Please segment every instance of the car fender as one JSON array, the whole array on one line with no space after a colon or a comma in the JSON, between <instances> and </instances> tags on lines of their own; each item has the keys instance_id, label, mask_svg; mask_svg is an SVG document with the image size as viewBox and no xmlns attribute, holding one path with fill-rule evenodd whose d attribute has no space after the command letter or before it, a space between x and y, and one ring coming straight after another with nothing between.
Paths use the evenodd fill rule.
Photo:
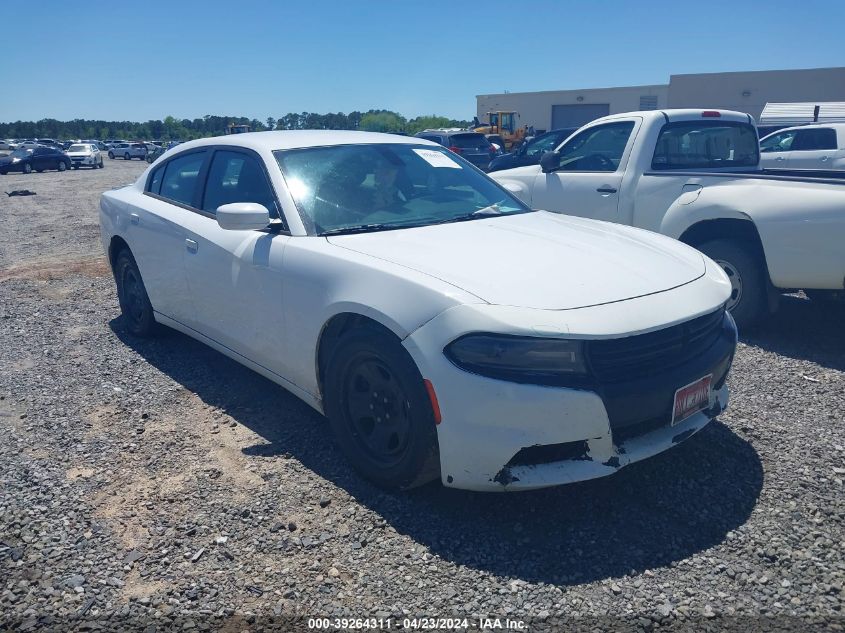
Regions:
<instances>
[{"instance_id":1,"label":"car fender","mask_svg":"<svg viewBox=\"0 0 845 633\"><path fill-rule=\"evenodd\" d=\"M291 240L284 254L285 281L283 289L286 330L286 347L290 352L290 380L312 394L319 395L318 354L321 337L329 323L339 315L356 315L372 320L394 334L400 342L416 329L445 310L461 303L483 303L479 298L432 276L332 244L320 237L304 237Z\"/></svg>"},{"instance_id":2,"label":"car fender","mask_svg":"<svg viewBox=\"0 0 845 633\"><path fill-rule=\"evenodd\" d=\"M758 237L772 284L782 289L803 288L842 289L845 272L845 251L840 247L845 239L845 217L841 211L845 204L845 189L840 185L807 182L747 181L743 182L729 181L721 185L699 187L697 192L684 192L671 205L661 221L660 232L678 239L692 227L703 222L718 220L739 220L749 222Z\"/></svg>"}]
</instances>

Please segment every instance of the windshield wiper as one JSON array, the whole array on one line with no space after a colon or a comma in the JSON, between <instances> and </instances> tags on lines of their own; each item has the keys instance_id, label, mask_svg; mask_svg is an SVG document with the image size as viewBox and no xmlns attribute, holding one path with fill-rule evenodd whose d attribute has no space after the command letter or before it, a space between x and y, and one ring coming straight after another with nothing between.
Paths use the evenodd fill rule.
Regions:
<instances>
[{"instance_id":1,"label":"windshield wiper","mask_svg":"<svg viewBox=\"0 0 845 633\"><path fill-rule=\"evenodd\" d=\"M403 225L398 224L373 223L349 227L344 227L326 230L318 235L323 236L352 234L387 230L399 228L403 228Z\"/></svg>"},{"instance_id":2,"label":"windshield wiper","mask_svg":"<svg viewBox=\"0 0 845 633\"><path fill-rule=\"evenodd\" d=\"M494 204L476 210L466 214L455 216L434 222L431 224L440 224L467 221L485 217L493 217L507 214L499 208L498 204Z\"/></svg>"}]
</instances>

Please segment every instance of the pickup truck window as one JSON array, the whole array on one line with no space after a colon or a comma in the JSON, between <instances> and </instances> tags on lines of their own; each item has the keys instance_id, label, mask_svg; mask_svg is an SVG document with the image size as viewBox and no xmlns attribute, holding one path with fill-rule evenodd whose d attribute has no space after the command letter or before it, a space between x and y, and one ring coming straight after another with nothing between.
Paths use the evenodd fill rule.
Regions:
<instances>
[{"instance_id":1,"label":"pickup truck window","mask_svg":"<svg viewBox=\"0 0 845 633\"><path fill-rule=\"evenodd\" d=\"M761 152L764 153L788 151L791 149L793 142L796 136L796 131L792 130L771 136L761 141L760 144Z\"/></svg>"},{"instance_id":2,"label":"pickup truck window","mask_svg":"<svg viewBox=\"0 0 845 633\"><path fill-rule=\"evenodd\" d=\"M627 121L594 126L589 128L578 134L563 146L559 152L560 158L558 170L567 171L615 172L618 167L634 126L634 121Z\"/></svg>"},{"instance_id":3,"label":"pickup truck window","mask_svg":"<svg viewBox=\"0 0 845 633\"><path fill-rule=\"evenodd\" d=\"M752 168L757 166L759 161L759 147L756 130L752 124L723 121L683 121L665 124L658 138L652 162L652 170L671 170L744 167Z\"/></svg>"},{"instance_id":4,"label":"pickup truck window","mask_svg":"<svg viewBox=\"0 0 845 633\"><path fill-rule=\"evenodd\" d=\"M798 130L792 149L796 151L831 150L837 149L837 143L835 130L831 128L814 128L810 129Z\"/></svg>"}]
</instances>

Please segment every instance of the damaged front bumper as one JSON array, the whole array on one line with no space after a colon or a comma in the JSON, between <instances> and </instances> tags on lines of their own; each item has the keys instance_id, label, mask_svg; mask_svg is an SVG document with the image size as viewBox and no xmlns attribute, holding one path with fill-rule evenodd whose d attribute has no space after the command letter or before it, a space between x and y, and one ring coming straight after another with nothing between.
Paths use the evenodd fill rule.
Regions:
<instances>
[{"instance_id":1,"label":"damaged front bumper","mask_svg":"<svg viewBox=\"0 0 845 633\"><path fill-rule=\"evenodd\" d=\"M517 383L485 377L459 369L443 355L422 351L442 348L458 329L451 324L466 320L466 314L444 315L409 336L404 343L425 378L433 382L443 419L437 427L442 481L445 486L482 491L514 491L548 487L611 475L626 466L662 452L693 436L727 407L729 395L726 382L736 345L736 329L731 317L724 315L713 342L680 365L632 373L632 377L611 376L591 387L564 387ZM713 375L709 402L705 408L674 425L670 423L676 390L708 375ZM469 327L477 331L492 331L493 325L480 318ZM629 325L637 322L635 313L627 319ZM705 312L701 319L709 319L717 313ZM493 308L473 308L477 311L493 312ZM560 324L561 333L566 331L566 324Z\"/></svg>"}]
</instances>

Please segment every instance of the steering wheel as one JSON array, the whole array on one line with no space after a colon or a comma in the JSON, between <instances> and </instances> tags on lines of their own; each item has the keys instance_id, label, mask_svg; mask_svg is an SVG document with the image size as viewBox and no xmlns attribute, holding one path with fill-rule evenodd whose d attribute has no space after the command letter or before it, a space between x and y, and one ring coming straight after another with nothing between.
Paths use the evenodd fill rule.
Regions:
<instances>
[{"instance_id":1,"label":"steering wheel","mask_svg":"<svg viewBox=\"0 0 845 633\"><path fill-rule=\"evenodd\" d=\"M601 171L615 171L616 167L610 159L604 155L600 154L592 154L579 161L583 164L579 165L580 169L595 169Z\"/></svg>"}]
</instances>

